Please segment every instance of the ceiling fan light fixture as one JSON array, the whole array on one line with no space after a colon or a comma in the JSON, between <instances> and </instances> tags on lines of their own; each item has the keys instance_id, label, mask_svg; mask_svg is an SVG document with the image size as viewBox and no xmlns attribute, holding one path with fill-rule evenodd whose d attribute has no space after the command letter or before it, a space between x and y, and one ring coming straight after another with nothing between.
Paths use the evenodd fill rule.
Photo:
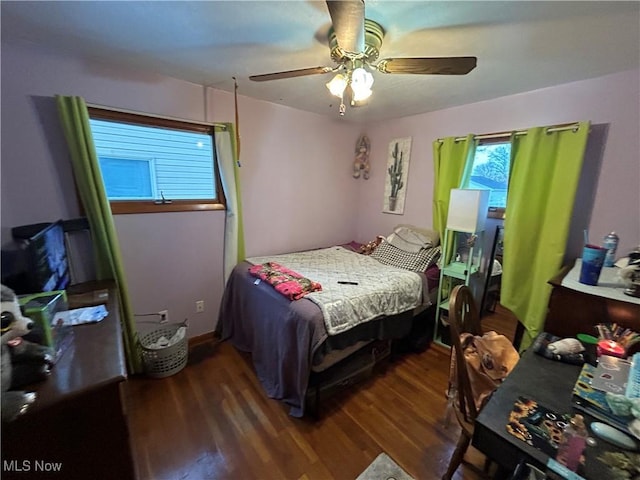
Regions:
<instances>
[{"instance_id":1,"label":"ceiling fan light fixture","mask_svg":"<svg viewBox=\"0 0 640 480\"><path fill-rule=\"evenodd\" d=\"M371 87L373 86L374 79L372 74L361 67L359 67L352 72L351 81L351 88L353 92L353 99L356 101L361 101L370 97L372 93Z\"/></svg>"},{"instance_id":2,"label":"ceiling fan light fixture","mask_svg":"<svg viewBox=\"0 0 640 480\"><path fill-rule=\"evenodd\" d=\"M331 93L333 95L341 99L347 86L347 78L338 72L330 82L326 83L327 87Z\"/></svg>"},{"instance_id":3,"label":"ceiling fan light fixture","mask_svg":"<svg viewBox=\"0 0 640 480\"><path fill-rule=\"evenodd\" d=\"M367 99L371 96L372 92L373 91L369 89L365 90L361 90L363 89L356 91L354 88L353 93L353 101L355 102L359 102L363 101Z\"/></svg>"},{"instance_id":4,"label":"ceiling fan light fixture","mask_svg":"<svg viewBox=\"0 0 640 480\"><path fill-rule=\"evenodd\" d=\"M477 58L473 56L445 57L403 57L378 59L385 34L384 28L375 21L365 18L365 0L326 0L332 24L328 34L330 56L337 66L320 66L249 76L250 80L259 82L331 73L336 75L326 85L332 95L340 99L340 115L345 116L345 94L351 106L365 105L372 94L373 76L369 71L379 74L446 75L465 75L477 66Z\"/></svg>"}]
</instances>

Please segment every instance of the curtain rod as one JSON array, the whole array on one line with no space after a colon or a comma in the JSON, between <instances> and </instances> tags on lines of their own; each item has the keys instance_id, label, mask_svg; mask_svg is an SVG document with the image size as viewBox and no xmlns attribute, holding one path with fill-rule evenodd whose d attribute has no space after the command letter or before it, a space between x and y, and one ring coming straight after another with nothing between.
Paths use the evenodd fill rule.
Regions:
<instances>
[{"instance_id":1,"label":"curtain rod","mask_svg":"<svg viewBox=\"0 0 640 480\"><path fill-rule=\"evenodd\" d=\"M176 117L159 115L155 114L147 113L143 113L136 111L125 109L117 108L90 103L86 103L87 107L100 108L98 109L108 110L116 112L127 113L137 115L141 115L151 117L178 121L187 123L198 124L222 128L226 129L226 125L224 123L220 123L203 121L196 121L188 119L184 119Z\"/></svg>"},{"instance_id":2,"label":"curtain rod","mask_svg":"<svg viewBox=\"0 0 640 480\"><path fill-rule=\"evenodd\" d=\"M518 136L527 134L527 130L520 130L518 131L513 131L499 132L486 134L474 135L475 140L489 139L500 138L507 138L513 135ZM572 123L570 124L565 124L554 126L547 127L547 133L569 130L577 131L579 124L577 123ZM457 137L453 140L456 142L466 140L467 137ZM441 143L445 140L440 137L437 141Z\"/></svg>"}]
</instances>

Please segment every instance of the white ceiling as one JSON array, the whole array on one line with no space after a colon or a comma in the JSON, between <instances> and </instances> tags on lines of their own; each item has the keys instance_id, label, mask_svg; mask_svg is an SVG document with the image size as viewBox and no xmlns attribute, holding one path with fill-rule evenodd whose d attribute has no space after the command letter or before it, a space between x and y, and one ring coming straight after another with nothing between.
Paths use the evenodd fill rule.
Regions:
<instances>
[{"instance_id":1,"label":"white ceiling","mask_svg":"<svg viewBox=\"0 0 640 480\"><path fill-rule=\"evenodd\" d=\"M249 81L250 75L326 65L333 67L326 38L331 21L325 1L100 1L37 2L1 1L2 42L26 41L54 51L150 71L233 92L233 77L237 78L239 94L325 115L338 115L338 102L324 87L331 74L261 82ZM387 31L379 57L442 56L477 56L478 67L466 76L390 75L374 72L373 96L367 106L347 109L345 121L383 120L416 114L640 67L640 2L580 1L445 2L366 0L366 17L380 23Z\"/></svg>"}]
</instances>

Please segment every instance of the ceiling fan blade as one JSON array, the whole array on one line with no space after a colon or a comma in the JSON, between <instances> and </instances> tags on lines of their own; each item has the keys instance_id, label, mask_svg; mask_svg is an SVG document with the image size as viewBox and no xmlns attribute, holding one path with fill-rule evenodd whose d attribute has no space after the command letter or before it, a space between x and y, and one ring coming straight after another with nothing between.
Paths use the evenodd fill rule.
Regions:
<instances>
[{"instance_id":1,"label":"ceiling fan blade","mask_svg":"<svg viewBox=\"0 0 640 480\"><path fill-rule=\"evenodd\" d=\"M357 53L364 52L365 46L365 11L364 0L326 0L337 41L340 48L346 52Z\"/></svg>"},{"instance_id":2,"label":"ceiling fan blade","mask_svg":"<svg viewBox=\"0 0 640 480\"><path fill-rule=\"evenodd\" d=\"M335 70L331 67L310 67L312 68L307 68L288 71L277 72L273 73L250 76L249 79L253 81L259 81L257 82L266 81L298 77L310 75L330 73Z\"/></svg>"},{"instance_id":3,"label":"ceiling fan blade","mask_svg":"<svg viewBox=\"0 0 640 480\"><path fill-rule=\"evenodd\" d=\"M431 74L454 75L463 75L468 73L476 67L477 61L477 57L448 57L402 58L390 58L381 60L375 67L379 71L383 73L396 74Z\"/></svg>"}]
</instances>

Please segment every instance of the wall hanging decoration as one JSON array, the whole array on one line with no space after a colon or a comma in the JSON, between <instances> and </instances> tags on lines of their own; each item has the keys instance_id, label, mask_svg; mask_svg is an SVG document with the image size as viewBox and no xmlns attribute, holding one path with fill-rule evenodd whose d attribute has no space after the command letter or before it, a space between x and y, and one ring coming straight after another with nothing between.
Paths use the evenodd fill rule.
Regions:
<instances>
[{"instance_id":1,"label":"wall hanging decoration","mask_svg":"<svg viewBox=\"0 0 640 480\"><path fill-rule=\"evenodd\" d=\"M383 213L403 214L405 202L411 146L411 137L393 139L389 145L387 168L385 184Z\"/></svg>"},{"instance_id":2,"label":"wall hanging decoration","mask_svg":"<svg viewBox=\"0 0 640 480\"><path fill-rule=\"evenodd\" d=\"M361 174L366 181L370 175L370 165L369 161L370 145L370 141L366 135L361 135L356 145L353 175L354 178L360 178Z\"/></svg>"}]
</instances>

